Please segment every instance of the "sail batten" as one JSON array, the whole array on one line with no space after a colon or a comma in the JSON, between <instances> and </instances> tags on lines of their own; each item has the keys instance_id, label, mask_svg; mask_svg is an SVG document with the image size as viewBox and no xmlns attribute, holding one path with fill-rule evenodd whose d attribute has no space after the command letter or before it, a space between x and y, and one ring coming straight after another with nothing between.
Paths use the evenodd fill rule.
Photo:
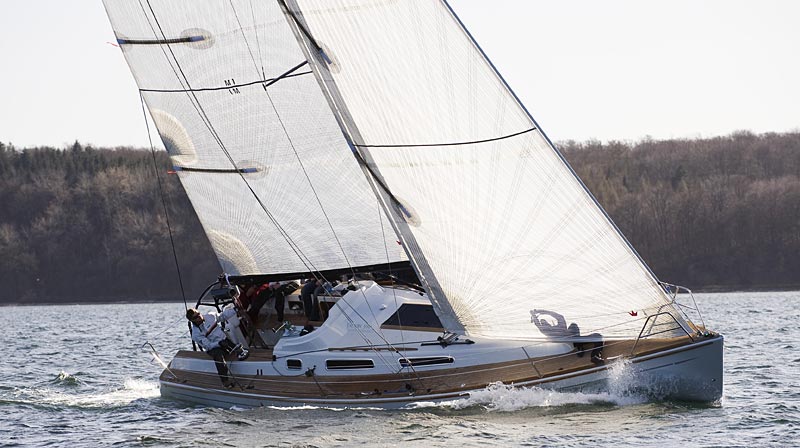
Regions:
<instances>
[{"instance_id":1,"label":"sail batten","mask_svg":"<svg viewBox=\"0 0 800 448\"><path fill-rule=\"evenodd\" d=\"M287 22L299 24L295 33L344 131L363 160L363 165L397 230L445 328L461 330L470 335L521 339L542 337L538 317L544 311L562 316L585 333L597 333L609 339L636 336L643 326L642 317L666 311L681 319L654 277L500 77L444 2L415 0L401 2L366 0L289 0L287 4ZM420 145L414 142L469 143ZM486 139L487 135L507 138Z\"/></svg>"}]
</instances>

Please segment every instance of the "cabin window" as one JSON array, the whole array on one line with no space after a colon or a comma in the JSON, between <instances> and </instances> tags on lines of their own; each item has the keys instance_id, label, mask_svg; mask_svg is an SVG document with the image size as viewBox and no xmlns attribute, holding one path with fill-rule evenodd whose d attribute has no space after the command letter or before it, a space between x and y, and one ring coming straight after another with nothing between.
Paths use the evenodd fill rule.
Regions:
<instances>
[{"instance_id":1,"label":"cabin window","mask_svg":"<svg viewBox=\"0 0 800 448\"><path fill-rule=\"evenodd\" d=\"M413 358L403 358L399 359L399 362L402 367L407 367L411 366L416 367L433 365L446 364L451 364L454 362L454 358L447 356L443 357L435 357Z\"/></svg>"},{"instance_id":2,"label":"cabin window","mask_svg":"<svg viewBox=\"0 0 800 448\"><path fill-rule=\"evenodd\" d=\"M302 367L302 361L298 359L287 359L286 364L288 369L295 370L300 370Z\"/></svg>"},{"instance_id":3,"label":"cabin window","mask_svg":"<svg viewBox=\"0 0 800 448\"><path fill-rule=\"evenodd\" d=\"M343 359L341 360L326 360L326 368L329 370L360 369L365 369L374 368L374 362L370 359Z\"/></svg>"},{"instance_id":4,"label":"cabin window","mask_svg":"<svg viewBox=\"0 0 800 448\"><path fill-rule=\"evenodd\" d=\"M401 329L427 331L435 331L440 332L444 330L438 317L435 313L431 305L417 304L402 304L400 308L381 325L381 328L388 329Z\"/></svg>"}]
</instances>

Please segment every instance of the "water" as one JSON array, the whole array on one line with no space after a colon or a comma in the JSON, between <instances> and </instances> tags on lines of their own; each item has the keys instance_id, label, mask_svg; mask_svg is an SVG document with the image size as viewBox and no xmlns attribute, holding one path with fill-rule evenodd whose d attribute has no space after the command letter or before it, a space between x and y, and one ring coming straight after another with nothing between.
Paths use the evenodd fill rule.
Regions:
<instances>
[{"instance_id":1,"label":"water","mask_svg":"<svg viewBox=\"0 0 800 448\"><path fill-rule=\"evenodd\" d=\"M709 326L725 333L725 392L720 404L708 405L650 401L625 393L625 384L607 394L556 393L539 389L513 390L497 385L468 399L435 405L422 403L409 410L295 408L217 409L176 403L159 397L157 378L162 368L139 347L148 340L167 357L188 345L182 304L141 304L2 307L5 348L0 370L0 446L245 446L391 446L414 447L451 446L679 446L795 446L800 436L800 292L782 293L698 294L697 300ZM622 371L619 382L628 381Z\"/></svg>"}]
</instances>

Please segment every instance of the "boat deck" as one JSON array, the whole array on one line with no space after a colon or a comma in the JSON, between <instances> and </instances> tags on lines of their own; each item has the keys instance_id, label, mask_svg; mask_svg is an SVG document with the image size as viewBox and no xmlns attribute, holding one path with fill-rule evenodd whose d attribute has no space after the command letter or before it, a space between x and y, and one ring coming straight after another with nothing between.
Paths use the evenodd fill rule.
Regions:
<instances>
[{"instance_id":1,"label":"boat deck","mask_svg":"<svg viewBox=\"0 0 800 448\"><path fill-rule=\"evenodd\" d=\"M236 379L240 385L232 390L270 397L282 397L298 399L351 399L405 397L412 395L422 395L457 396L468 390L480 389L500 380L506 384L535 383L540 384L570 375L579 375L605 369L608 362L621 357L630 358L634 362L641 357L692 344L708 338L699 338L679 337L654 339L607 341L603 347L604 362L594 363L590 357L591 348L584 351L583 356L576 350L562 355L456 368L422 369L403 369L395 374L350 375L342 376L321 375L308 369L300 370L293 376L265 375L255 366L273 360L272 349L252 349L249 359L237 363L239 372L247 371L247 365L253 366L252 374L237 374ZM224 390L216 373L212 374L172 369L177 378L166 371L161 375L161 381L167 383L186 384L207 389ZM208 359L204 352L180 351L175 358Z\"/></svg>"}]
</instances>

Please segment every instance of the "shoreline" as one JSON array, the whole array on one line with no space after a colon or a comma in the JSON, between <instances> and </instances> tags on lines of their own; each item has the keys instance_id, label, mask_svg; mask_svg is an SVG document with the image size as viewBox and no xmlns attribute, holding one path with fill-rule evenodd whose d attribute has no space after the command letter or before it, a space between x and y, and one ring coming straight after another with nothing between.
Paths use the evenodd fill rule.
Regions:
<instances>
[{"instance_id":1,"label":"shoreline","mask_svg":"<svg viewBox=\"0 0 800 448\"><path fill-rule=\"evenodd\" d=\"M54 305L102 305L125 304L140 304L183 303L183 300L179 298L148 298L140 299L132 298L116 299L103 298L95 300L87 299L71 301L54 301L50 299L38 302L10 302L0 301L0 307L9 306L31 306ZM713 286L691 291L695 294L714 294L737 293L775 293L800 291L800 285L789 285L760 288L730 288ZM186 302L188 306L193 306L195 301Z\"/></svg>"}]
</instances>

